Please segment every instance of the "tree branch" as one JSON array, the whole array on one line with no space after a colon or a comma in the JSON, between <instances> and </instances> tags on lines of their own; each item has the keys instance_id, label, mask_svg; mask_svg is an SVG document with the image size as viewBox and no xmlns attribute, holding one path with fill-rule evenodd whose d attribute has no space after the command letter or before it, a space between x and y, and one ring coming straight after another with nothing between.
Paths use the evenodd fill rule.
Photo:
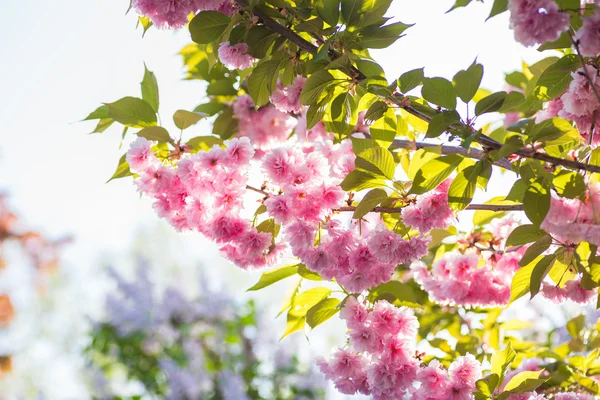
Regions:
<instances>
[{"instance_id":1,"label":"tree branch","mask_svg":"<svg viewBox=\"0 0 600 400\"><path fill-rule=\"evenodd\" d=\"M523 211L523 204L509 205L478 204L471 204L464 210L484 210L497 212L504 211ZM392 214L397 213L402 213L402 208L386 207L376 207L370 211L373 212L388 213ZM357 207L353 206L345 206L347 207L342 207L332 210L338 212L354 212Z\"/></svg>"},{"instance_id":2,"label":"tree branch","mask_svg":"<svg viewBox=\"0 0 600 400\"><path fill-rule=\"evenodd\" d=\"M466 149L462 147L455 146L441 145L441 154L448 155L458 154L470 158L480 160L487 157L487 152L473 148ZM414 149L416 150L426 148L440 147L440 145L431 143L421 142L415 142L407 140L395 139L393 142L391 147L408 149ZM494 162L493 164L508 170L513 170L513 164L505 158Z\"/></svg>"},{"instance_id":3,"label":"tree branch","mask_svg":"<svg viewBox=\"0 0 600 400\"><path fill-rule=\"evenodd\" d=\"M318 47L301 37L295 32L274 20L258 8L253 8L252 11L266 27L281 35L295 44L303 50L313 54L318 53ZM554 157L533 150L521 149L512 153L523 157L537 159L554 165L558 165L574 169L600 173L600 166L590 165L581 162ZM403 109L426 122L430 122L431 118L403 102L396 96L391 96L387 98ZM473 140L487 148L494 150L500 149L502 144L484 135L477 135ZM352 69L355 74L356 79L361 80L365 79L365 75L357 69L353 67ZM243 8L247 8L248 4L246 0L235 0L238 5ZM334 59L340 56L337 52L330 50L329 54ZM578 43L575 48L578 50ZM595 92L596 88L592 86ZM600 102L600 95L598 97Z\"/></svg>"}]
</instances>

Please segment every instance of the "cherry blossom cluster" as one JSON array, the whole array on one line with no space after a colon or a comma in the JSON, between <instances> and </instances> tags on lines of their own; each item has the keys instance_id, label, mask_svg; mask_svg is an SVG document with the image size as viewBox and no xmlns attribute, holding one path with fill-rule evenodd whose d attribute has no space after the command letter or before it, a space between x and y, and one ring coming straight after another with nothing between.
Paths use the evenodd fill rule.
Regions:
<instances>
[{"instance_id":1,"label":"cherry blossom cluster","mask_svg":"<svg viewBox=\"0 0 600 400\"><path fill-rule=\"evenodd\" d=\"M475 381L481 377L481 364L471 355L457 358L446 371L436 359L425 365L421 362L415 351L415 339L419 325L411 310L404 307L398 308L384 300L376 302L372 308L368 308L356 298L351 295L347 300L340 314L349 328L349 343L347 347L335 349L328 360L320 359L316 362L326 378L332 381L340 392L350 395L358 393L370 395L375 399L394 399L407 398L419 400L471 399L475 388Z\"/></svg>"},{"instance_id":2,"label":"cherry blossom cluster","mask_svg":"<svg viewBox=\"0 0 600 400\"><path fill-rule=\"evenodd\" d=\"M132 144L126 157L132 171L136 172L139 176L135 181L140 192L155 199L154 207L158 215L166 219L178 230L196 230L221 245L221 249L231 261L243 268L260 267L273 264L281 254L283 246L274 245L272 234L258 231L248 220L240 217L248 176L249 161L254 155L254 150L248 138L237 138L225 141L225 149L215 145L210 151L188 154L179 161L176 168L171 165L162 165L156 156L151 152L151 143L143 138L138 138Z\"/></svg>"},{"instance_id":3,"label":"cherry blossom cluster","mask_svg":"<svg viewBox=\"0 0 600 400\"><path fill-rule=\"evenodd\" d=\"M455 218L454 214L448 204L448 192L451 182L450 178L439 185L433 190L417 198L416 202L404 208L402 212L402 219L405 224L419 230L422 233L428 232L434 228L445 229L449 227Z\"/></svg>"},{"instance_id":4,"label":"cherry blossom cluster","mask_svg":"<svg viewBox=\"0 0 600 400\"><path fill-rule=\"evenodd\" d=\"M600 114L600 103L593 89L585 75L583 67L571 74L573 78L568 88L562 96L547 103L546 109L537 113L536 120L538 123L550 118L558 117L574 121L582 136L587 139L592 130L592 126L597 126L599 123L594 121L595 115ZM595 86L596 91L600 93L600 78L598 75L598 70L592 66L586 66L586 71ZM595 134L591 143L596 147L600 142L600 137Z\"/></svg>"},{"instance_id":5,"label":"cherry blossom cluster","mask_svg":"<svg viewBox=\"0 0 600 400\"><path fill-rule=\"evenodd\" d=\"M415 279L429 295L431 300L441 304L458 305L468 307L482 307L487 308L507 305L510 299L510 289L512 278L519 267L518 262L523 254L511 253L495 258L497 262L485 261L474 253L465 253L454 252L445 254L442 258L433 263L431 270L421 263L414 263L411 267ZM481 260L484 264L479 266Z\"/></svg>"},{"instance_id":6,"label":"cherry blossom cluster","mask_svg":"<svg viewBox=\"0 0 600 400\"><path fill-rule=\"evenodd\" d=\"M519 42L527 46L531 46L557 40L563 32L568 31L570 18L569 14L560 10L558 4L553 0L508 0L508 6L510 13L510 22L515 34L515 39Z\"/></svg>"},{"instance_id":7,"label":"cherry blossom cluster","mask_svg":"<svg viewBox=\"0 0 600 400\"><path fill-rule=\"evenodd\" d=\"M230 70L238 69L243 70L252 67L256 60L248 54L248 45L242 42L232 45L228 42L224 42L220 44L218 51L218 56L221 62Z\"/></svg>"},{"instance_id":8,"label":"cherry blossom cluster","mask_svg":"<svg viewBox=\"0 0 600 400\"><path fill-rule=\"evenodd\" d=\"M584 18L582 27L577 32L576 36L579 42L579 47L582 54L584 56L594 57L600 55L600 13L597 8L593 15Z\"/></svg>"},{"instance_id":9,"label":"cherry blossom cluster","mask_svg":"<svg viewBox=\"0 0 600 400\"><path fill-rule=\"evenodd\" d=\"M553 236L557 240L565 244L577 244L581 242L588 242L596 245L600 245L600 226L598 218L600 207L600 184L590 182L584 202L577 198L573 199L569 199L552 194L550 208L540 227Z\"/></svg>"},{"instance_id":10,"label":"cherry blossom cluster","mask_svg":"<svg viewBox=\"0 0 600 400\"><path fill-rule=\"evenodd\" d=\"M569 300L575 303L583 305L591 303L597 296L597 290L587 290L581 287L581 279L573 279L566 282L562 287L547 279L542 282L542 288L541 292L544 297L554 303L559 304Z\"/></svg>"},{"instance_id":11,"label":"cherry blossom cluster","mask_svg":"<svg viewBox=\"0 0 600 400\"><path fill-rule=\"evenodd\" d=\"M206 10L212 10L217 11L230 16L237 8L236 4L229 0L133 0L131 4L134 9L140 14L150 18L153 24L160 28L174 29L179 28L187 24L189 15L196 12Z\"/></svg>"}]
</instances>

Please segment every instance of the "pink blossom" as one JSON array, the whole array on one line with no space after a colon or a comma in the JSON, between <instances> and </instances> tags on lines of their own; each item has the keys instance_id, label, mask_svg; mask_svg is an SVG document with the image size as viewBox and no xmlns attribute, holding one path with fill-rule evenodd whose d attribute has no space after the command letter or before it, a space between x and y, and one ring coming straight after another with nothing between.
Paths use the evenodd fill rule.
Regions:
<instances>
[{"instance_id":1,"label":"pink blossom","mask_svg":"<svg viewBox=\"0 0 600 400\"><path fill-rule=\"evenodd\" d=\"M271 101L278 110L285 112L289 112L300 113L302 106L300 103L300 96L303 87L306 81L306 77L298 76L294 78L293 83L285 87L278 86L271 95Z\"/></svg>"},{"instance_id":2,"label":"pink blossom","mask_svg":"<svg viewBox=\"0 0 600 400\"><path fill-rule=\"evenodd\" d=\"M365 307L353 296L349 296L344 304L344 306L340 312L340 318L346 321L348 327L353 328L361 326L367 321L368 313Z\"/></svg>"},{"instance_id":3,"label":"pink blossom","mask_svg":"<svg viewBox=\"0 0 600 400\"><path fill-rule=\"evenodd\" d=\"M600 55L600 14L597 9L594 15L584 18L582 27L578 30L576 35L579 42L579 47L582 55L593 57Z\"/></svg>"},{"instance_id":4,"label":"pink blossom","mask_svg":"<svg viewBox=\"0 0 600 400\"><path fill-rule=\"evenodd\" d=\"M566 92L562 95L561 99L563 104L563 110L571 115L580 117L587 116L591 116L596 110L600 109L600 105L590 84L584 74L583 69L579 69L571 74L573 78ZM600 78L597 77L597 70L590 66L586 66L588 74L591 78L597 91L600 91Z\"/></svg>"},{"instance_id":5,"label":"pink blossom","mask_svg":"<svg viewBox=\"0 0 600 400\"><path fill-rule=\"evenodd\" d=\"M569 28L569 14L565 12L561 12L558 6L554 0L509 0L508 4L508 8L510 12L510 22L515 34L515 39L526 46L530 46L556 40Z\"/></svg>"},{"instance_id":6,"label":"pink blossom","mask_svg":"<svg viewBox=\"0 0 600 400\"><path fill-rule=\"evenodd\" d=\"M479 261L477 255L473 253L467 254L450 254L448 261L448 265L447 267L450 272L450 276L458 280L464 280L468 279L477 268L478 262Z\"/></svg>"},{"instance_id":7,"label":"pink blossom","mask_svg":"<svg viewBox=\"0 0 600 400\"><path fill-rule=\"evenodd\" d=\"M427 397L436 398L442 394L447 392L450 382L447 371L444 370L438 361L434 359L430 362L428 366L419 370L417 374L417 379L421 384L418 390L420 394Z\"/></svg>"},{"instance_id":8,"label":"pink blossom","mask_svg":"<svg viewBox=\"0 0 600 400\"><path fill-rule=\"evenodd\" d=\"M339 376L347 377L349 378L360 375L365 365L365 359L360 355L347 349L336 348L333 352L328 364L330 369L334 375Z\"/></svg>"},{"instance_id":9,"label":"pink blossom","mask_svg":"<svg viewBox=\"0 0 600 400\"><path fill-rule=\"evenodd\" d=\"M167 28L174 29L179 28L188 23L187 16L196 9L192 0L133 0L132 7L136 9L138 13L150 18L153 24L160 28Z\"/></svg>"},{"instance_id":10,"label":"pink blossom","mask_svg":"<svg viewBox=\"0 0 600 400\"><path fill-rule=\"evenodd\" d=\"M434 190L418 197L416 203L405 207L402 212L402 220L408 225L419 230L421 233L425 233L434 228L439 228L444 229L448 227L454 217L454 215L448 204L447 198L449 185L445 183L440 185Z\"/></svg>"},{"instance_id":11,"label":"pink blossom","mask_svg":"<svg viewBox=\"0 0 600 400\"><path fill-rule=\"evenodd\" d=\"M475 388L475 381L481 378L481 374L482 370L481 365L475 358L473 355L467 353L467 355L459 357L450 364L448 371L449 371L450 379L454 388L468 388L472 390Z\"/></svg>"},{"instance_id":12,"label":"pink blossom","mask_svg":"<svg viewBox=\"0 0 600 400\"><path fill-rule=\"evenodd\" d=\"M227 158L226 162L228 166L233 168L242 166L248 164L254 155L255 153L254 149L250 141L247 137L241 137L228 140L224 142L226 149Z\"/></svg>"},{"instance_id":13,"label":"pink blossom","mask_svg":"<svg viewBox=\"0 0 600 400\"><path fill-rule=\"evenodd\" d=\"M152 143L143 137L138 137L130 146L130 148L126 155L126 160L129 165L132 172L140 172L150 167L160 165L160 162L151 150Z\"/></svg>"},{"instance_id":14,"label":"pink blossom","mask_svg":"<svg viewBox=\"0 0 600 400\"><path fill-rule=\"evenodd\" d=\"M567 298L566 290L552 283L542 282L542 287L541 292L544 297L554 303L558 304L564 302Z\"/></svg>"},{"instance_id":15,"label":"pink blossom","mask_svg":"<svg viewBox=\"0 0 600 400\"><path fill-rule=\"evenodd\" d=\"M579 280L570 280L565 285L566 296L572 301L579 304L588 304L592 299L596 297L596 290L587 290L581 287Z\"/></svg>"},{"instance_id":16,"label":"pink blossom","mask_svg":"<svg viewBox=\"0 0 600 400\"><path fill-rule=\"evenodd\" d=\"M229 42L224 42L220 44L218 51L218 55L221 62L229 69L246 69L252 67L255 61L255 59L247 53L248 49L248 44L241 42L231 46Z\"/></svg>"},{"instance_id":17,"label":"pink blossom","mask_svg":"<svg viewBox=\"0 0 600 400\"><path fill-rule=\"evenodd\" d=\"M376 331L372 327L364 325L358 325L351 329L349 333L350 342L356 350L363 352L375 353L379 353L383 351L383 344L380 337L378 336ZM351 326L348 324L349 328Z\"/></svg>"},{"instance_id":18,"label":"pink blossom","mask_svg":"<svg viewBox=\"0 0 600 400\"><path fill-rule=\"evenodd\" d=\"M552 100L546 103L546 108L537 112L536 115L535 122L538 123L553 118L558 117L559 113L564 107L562 101L560 97Z\"/></svg>"}]
</instances>

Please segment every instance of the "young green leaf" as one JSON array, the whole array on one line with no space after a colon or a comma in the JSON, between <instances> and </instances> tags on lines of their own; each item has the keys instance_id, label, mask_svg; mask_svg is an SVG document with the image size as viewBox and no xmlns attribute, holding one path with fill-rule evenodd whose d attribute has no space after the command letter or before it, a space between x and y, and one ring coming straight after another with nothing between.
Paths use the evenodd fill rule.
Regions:
<instances>
[{"instance_id":1,"label":"young green leaf","mask_svg":"<svg viewBox=\"0 0 600 400\"><path fill-rule=\"evenodd\" d=\"M164 143L171 142L172 140L168 132L165 128L157 126L145 128L136 133L137 136L145 138L152 141L156 141L160 143Z\"/></svg>"},{"instance_id":2,"label":"young green leaf","mask_svg":"<svg viewBox=\"0 0 600 400\"><path fill-rule=\"evenodd\" d=\"M159 109L159 91L157 81L154 73L148 70L144 63L144 75L143 79L141 83L141 87L142 99L148 103L153 109L157 114Z\"/></svg>"},{"instance_id":3,"label":"young green leaf","mask_svg":"<svg viewBox=\"0 0 600 400\"><path fill-rule=\"evenodd\" d=\"M418 171L415 176L410 192L414 194L422 194L434 189L447 178L458 166L464 158L460 155L447 155L441 157L435 158L424 164Z\"/></svg>"},{"instance_id":4,"label":"young green leaf","mask_svg":"<svg viewBox=\"0 0 600 400\"><path fill-rule=\"evenodd\" d=\"M318 303L309 309L306 314L306 323L313 329L317 326L321 324L329 319L340 311L339 305L341 304L340 300L333 298L327 298L322 300Z\"/></svg>"},{"instance_id":5,"label":"young green leaf","mask_svg":"<svg viewBox=\"0 0 600 400\"><path fill-rule=\"evenodd\" d=\"M133 97L125 97L115 102L105 104L109 111L109 117L122 124L134 128L141 128L153 126L157 125L157 117L155 111L148 103L141 99Z\"/></svg>"},{"instance_id":6,"label":"young green leaf","mask_svg":"<svg viewBox=\"0 0 600 400\"><path fill-rule=\"evenodd\" d=\"M283 279L293 275L297 273L298 267L302 264L297 264L280 267L266 272L262 274L258 282L246 291L255 291L264 288L273 284Z\"/></svg>"},{"instance_id":7,"label":"young green leaf","mask_svg":"<svg viewBox=\"0 0 600 400\"><path fill-rule=\"evenodd\" d=\"M215 11L201 11L193 18L189 25L189 30L193 41L199 44L207 44L216 40L225 32L231 21L229 17L222 13Z\"/></svg>"},{"instance_id":8,"label":"young green leaf","mask_svg":"<svg viewBox=\"0 0 600 400\"><path fill-rule=\"evenodd\" d=\"M422 90L422 97L429 102L445 108L449 110L455 110L457 102L456 97L456 92L451 82L444 78L438 77L424 80Z\"/></svg>"},{"instance_id":9,"label":"young green leaf","mask_svg":"<svg viewBox=\"0 0 600 400\"><path fill-rule=\"evenodd\" d=\"M173 120L175 124L179 129L184 130L200 121L204 116L204 115L200 113L183 110L177 110L173 116Z\"/></svg>"},{"instance_id":10,"label":"young green leaf","mask_svg":"<svg viewBox=\"0 0 600 400\"><path fill-rule=\"evenodd\" d=\"M473 63L468 69L459 71L453 78L454 86L457 94L463 102L468 103L473 98L480 86L483 75L483 67L481 64Z\"/></svg>"},{"instance_id":11,"label":"young green leaf","mask_svg":"<svg viewBox=\"0 0 600 400\"><path fill-rule=\"evenodd\" d=\"M354 219L360 219L374 208L379 205L382 201L388 198L388 196L385 190L379 188L375 188L368 192L363 198L355 210L353 216Z\"/></svg>"}]
</instances>

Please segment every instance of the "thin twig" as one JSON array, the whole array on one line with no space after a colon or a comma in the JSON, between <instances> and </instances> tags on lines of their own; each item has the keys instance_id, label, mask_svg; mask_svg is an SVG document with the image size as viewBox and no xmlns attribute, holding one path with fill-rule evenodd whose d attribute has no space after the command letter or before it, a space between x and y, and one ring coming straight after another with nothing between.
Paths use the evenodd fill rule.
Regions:
<instances>
[{"instance_id":1,"label":"thin twig","mask_svg":"<svg viewBox=\"0 0 600 400\"><path fill-rule=\"evenodd\" d=\"M569 37L575 49L577 55L582 65L583 73L590 86L596 97L600 105L600 94L597 89L594 83L587 70L585 61L580 51L579 44L579 40L576 40L573 35L569 30L568 33Z\"/></svg>"}]
</instances>

